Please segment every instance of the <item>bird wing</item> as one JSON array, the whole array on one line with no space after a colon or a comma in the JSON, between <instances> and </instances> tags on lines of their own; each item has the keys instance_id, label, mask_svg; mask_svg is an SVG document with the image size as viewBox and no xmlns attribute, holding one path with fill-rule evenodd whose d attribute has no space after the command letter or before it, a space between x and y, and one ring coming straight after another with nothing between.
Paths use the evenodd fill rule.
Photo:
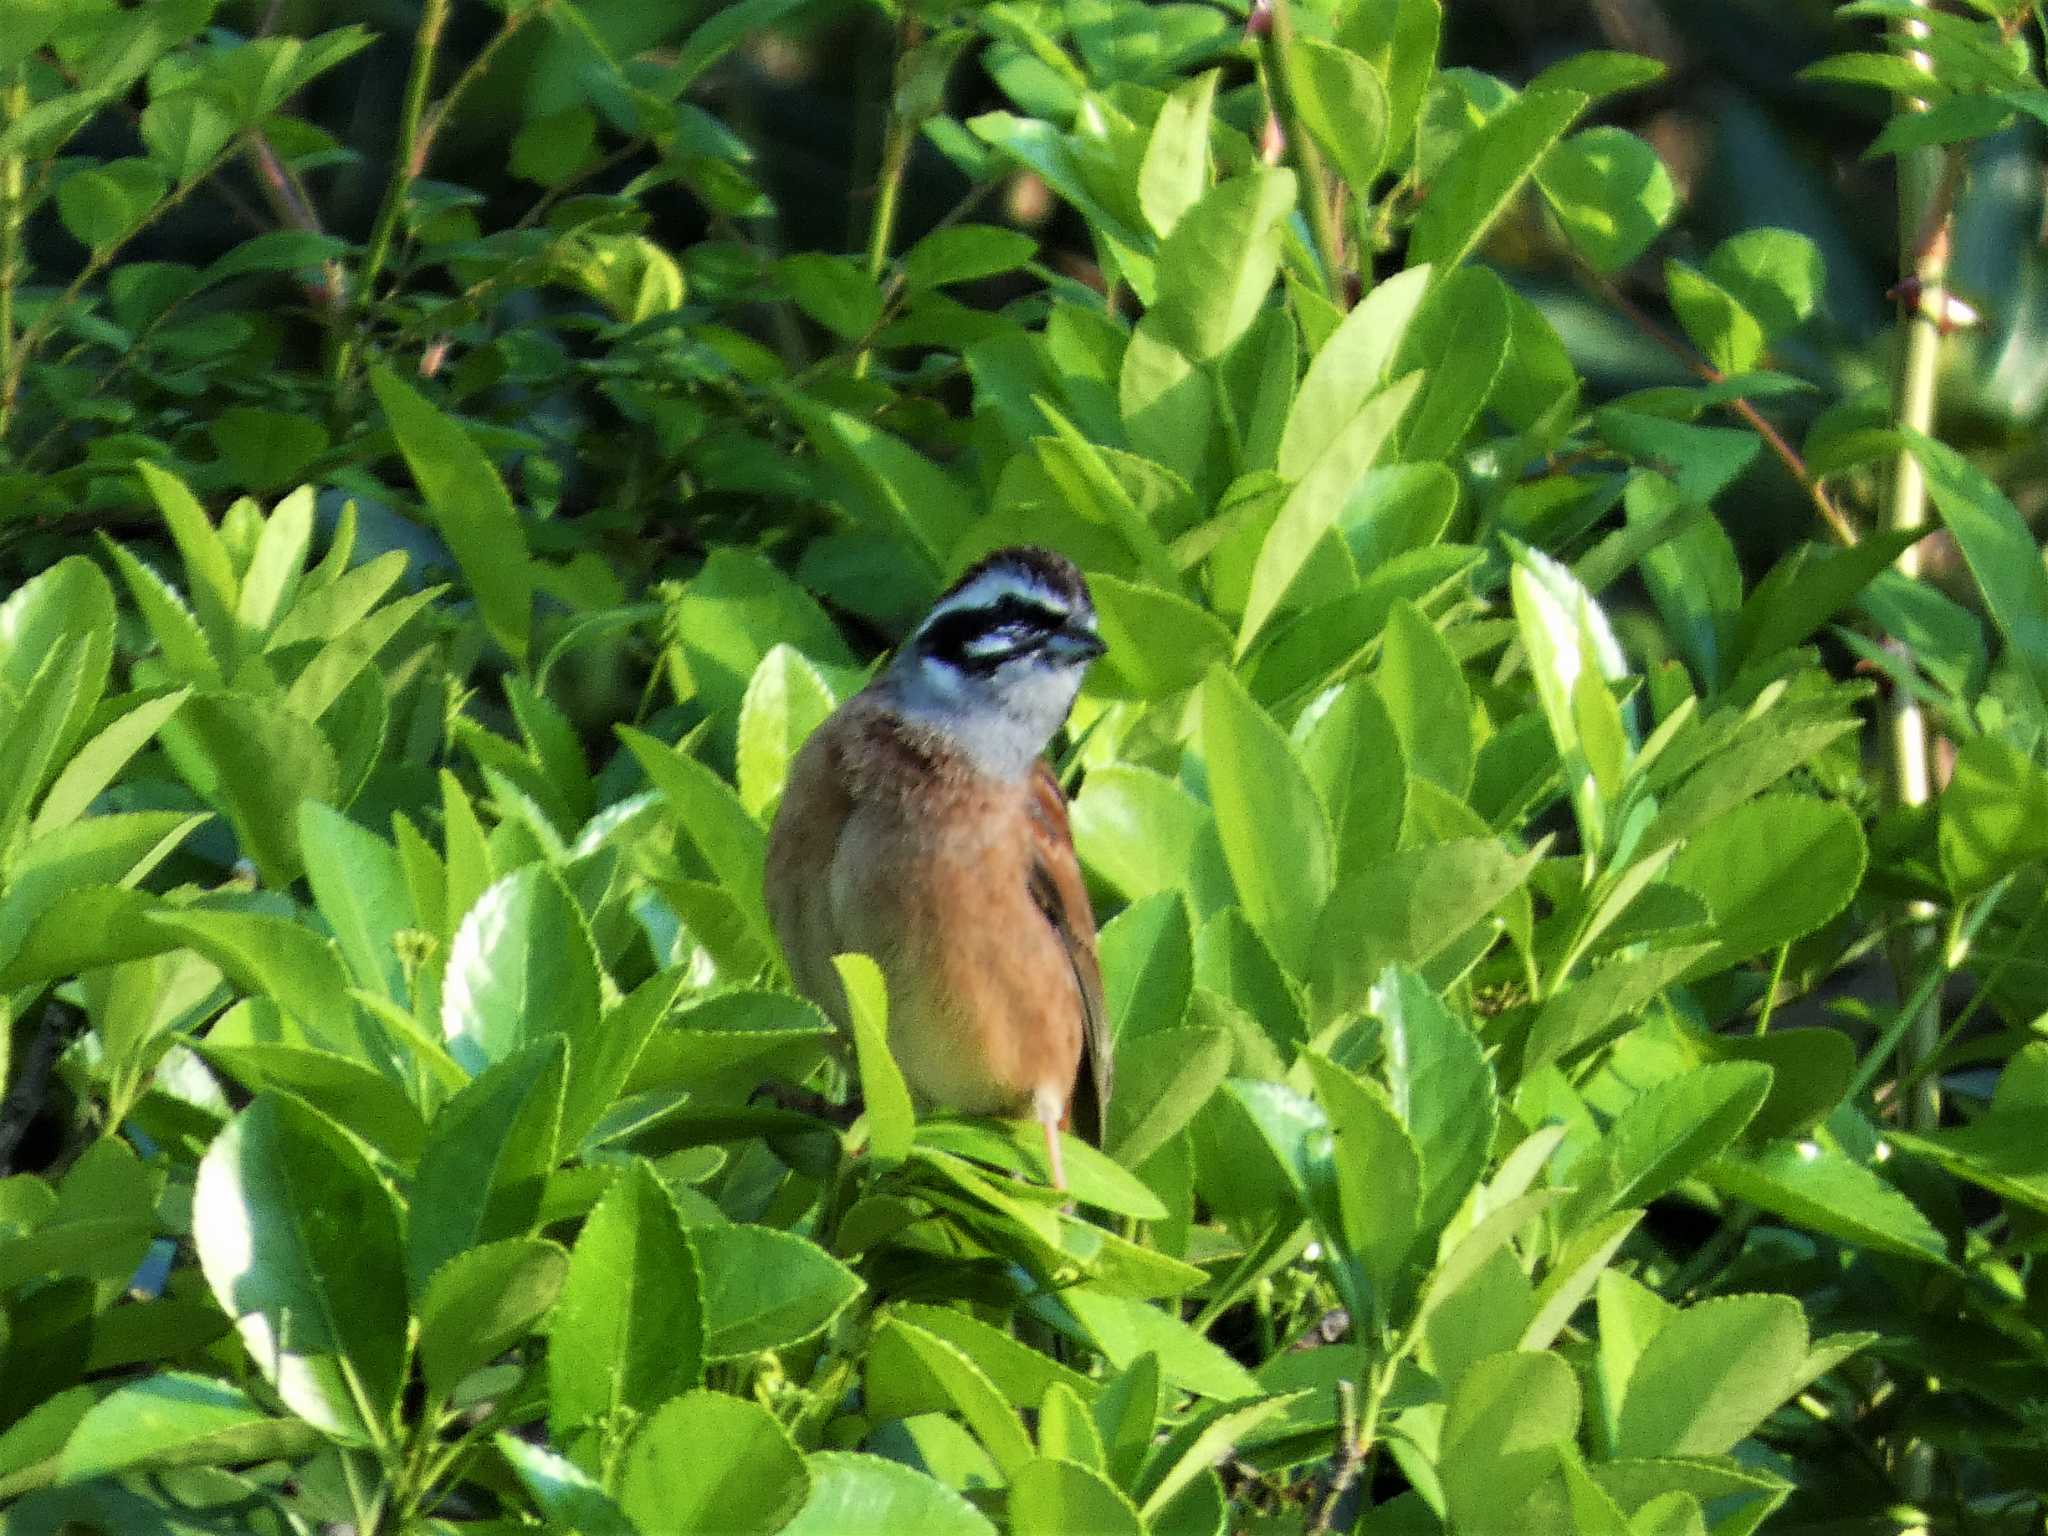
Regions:
<instances>
[{"instance_id":1,"label":"bird wing","mask_svg":"<svg viewBox=\"0 0 2048 1536\"><path fill-rule=\"evenodd\" d=\"M1096 947L1096 926L1072 840L1064 796L1048 763L1038 763L1030 788L1029 819L1032 834L1031 895L1059 938L1077 986L1083 1011L1084 1072L1076 1087L1076 1129L1099 1145L1103 1137L1113 1077L1113 1058Z\"/></svg>"}]
</instances>

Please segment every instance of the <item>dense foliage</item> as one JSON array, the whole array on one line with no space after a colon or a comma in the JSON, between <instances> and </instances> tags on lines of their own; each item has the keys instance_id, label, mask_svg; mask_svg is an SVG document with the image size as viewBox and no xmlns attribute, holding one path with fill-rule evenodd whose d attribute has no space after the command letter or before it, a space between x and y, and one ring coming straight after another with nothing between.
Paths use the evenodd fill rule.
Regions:
<instances>
[{"instance_id":1,"label":"dense foliage","mask_svg":"<svg viewBox=\"0 0 2048 1536\"><path fill-rule=\"evenodd\" d=\"M2048 572L2020 508L2040 500L2040 16L2018 0L1794 6L1596 7L1672 57L1753 57L1712 87L1525 17L1427 0L636 5L423 0L323 32L291 4L0 0L0 806L0 1172L0 1527L10 1532L1068 1533L2038 1531L2048 1288L2032 1283L2048 1196L2048 983L2036 930L2048 904ZM1050 1191L1032 1127L916 1113L888 1054L878 979L851 960L852 1048L787 987L759 895L764 835L794 749L967 560L1016 540L1058 546L1086 567L1108 642L1062 742L1075 834L1097 907L1118 1077L1102 1147L1068 1146L1073 1203ZM1688 155L1708 109L1741 188ZM1979 334L1945 282L1975 273Z\"/></svg>"}]
</instances>

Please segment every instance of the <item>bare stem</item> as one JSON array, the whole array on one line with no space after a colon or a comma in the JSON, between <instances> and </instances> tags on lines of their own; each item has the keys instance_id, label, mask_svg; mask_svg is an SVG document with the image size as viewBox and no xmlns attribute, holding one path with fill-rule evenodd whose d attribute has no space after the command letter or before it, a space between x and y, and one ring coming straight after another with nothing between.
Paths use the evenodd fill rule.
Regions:
<instances>
[{"instance_id":1,"label":"bare stem","mask_svg":"<svg viewBox=\"0 0 2048 1536\"><path fill-rule=\"evenodd\" d=\"M357 275L350 307L351 331L336 345L329 378L339 394L346 395L376 282L389 259L411 185L423 172L428 142L422 130L433 67L453 0L424 0L403 100L390 181L367 245L361 269Z\"/></svg>"},{"instance_id":2,"label":"bare stem","mask_svg":"<svg viewBox=\"0 0 2048 1536\"><path fill-rule=\"evenodd\" d=\"M1341 309L1349 309L1349 292L1345 277L1342 243L1332 205L1332 190L1320 153L1300 117L1291 74L1291 46L1294 34L1289 0L1271 0L1270 24L1261 44L1263 72L1273 112L1280 125L1289 153L1302 180L1303 205L1323 272L1325 295ZM1356 189L1362 198L1365 189Z\"/></svg>"},{"instance_id":3,"label":"bare stem","mask_svg":"<svg viewBox=\"0 0 2048 1536\"><path fill-rule=\"evenodd\" d=\"M1960 182L1961 156L1956 150L1928 149L1899 158L1899 239L1903 337L1894 389L1894 420L1899 427L1927 435L1936 426L1938 369L1955 196ZM1902 808L1923 805L1932 797L1931 728L1918 701L1908 689L1890 690L1886 737L1887 787L1891 801ZM1941 1116L1938 1083L1918 1070L1940 1047L1940 1011L1938 991L1923 1003L1903 1041L1898 1063L1902 1078L1918 1084L1903 1111L1914 1128L1931 1128ZM1892 955L1898 993L1903 998L1933 957L1935 907L1928 902L1911 902L1906 909L1911 925L1900 931ZM1917 530L1928 523L1927 487L1917 458L1902 450L1895 463L1883 521L1889 530ZM1920 579L1921 565L1917 543L1900 553L1896 568L1909 579ZM1925 36L1925 26L1909 19L1898 24L1909 39ZM1906 110L1924 110L1925 102L1908 100Z\"/></svg>"},{"instance_id":4,"label":"bare stem","mask_svg":"<svg viewBox=\"0 0 2048 1536\"><path fill-rule=\"evenodd\" d=\"M900 110L893 78L888 100L886 125L873 196L866 252L866 273L870 280L879 284L888 262L900 205L902 187L918 125ZM913 38L907 31L898 33L895 65L891 77L900 75ZM854 360L854 375L865 376L871 360L871 350L864 344Z\"/></svg>"}]
</instances>

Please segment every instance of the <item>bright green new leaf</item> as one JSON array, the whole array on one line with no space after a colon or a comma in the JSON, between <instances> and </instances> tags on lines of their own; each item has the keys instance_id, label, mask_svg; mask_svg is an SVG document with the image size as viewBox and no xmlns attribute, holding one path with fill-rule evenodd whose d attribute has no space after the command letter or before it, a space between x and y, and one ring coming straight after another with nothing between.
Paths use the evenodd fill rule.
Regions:
<instances>
[{"instance_id":1,"label":"bright green new leaf","mask_svg":"<svg viewBox=\"0 0 2048 1536\"><path fill-rule=\"evenodd\" d=\"M1151 313L1168 341L1197 363L1217 359L1249 326L1271 290L1278 263L1284 219L1294 206L1295 182L1291 171L1260 166L1214 187L1184 213L1161 244L1158 257L1160 286Z\"/></svg>"},{"instance_id":2,"label":"bright green new leaf","mask_svg":"<svg viewBox=\"0 0 2048 1536\"><path fill-rule=\"evenodd\" d=\"M1389 135L1390 104L1382 80L1365 58L1347 48L1298 36L1287 51L1283 64L1302 125L1328 156L1359 202L1364 203L1382 164Z\"/></svg>"},{"instance_id":3,"label":"bright green new leaf","mask_svg":"<svg viewBox=\"0 0 2048 1536\"><path fill-rule=\"evenodd\" d=\"M846 996L848 1017L852 1030L868 1128L869 1155L884 1168L901 1162L909 1152L915 1129L915 1116L908 1088L889 1046L887 990L879 969L871 958L858 953L833 956Z\"/></svg>"},{"instance_id":4,"label":"bright green new leaf","mask_svg":"<svg viewBox=\"0 0 2048 1536\"><path fill-rule=\"evenodd\" d=\"M1201 739L1218 833L1245 914L1272 945L1283 966L1299 976L1309 957L1316 918L1335 880L1334 848L1328 817L1288 739L1230 672L1218 667L1203 687Z\"/></svg>"}]
</instances>

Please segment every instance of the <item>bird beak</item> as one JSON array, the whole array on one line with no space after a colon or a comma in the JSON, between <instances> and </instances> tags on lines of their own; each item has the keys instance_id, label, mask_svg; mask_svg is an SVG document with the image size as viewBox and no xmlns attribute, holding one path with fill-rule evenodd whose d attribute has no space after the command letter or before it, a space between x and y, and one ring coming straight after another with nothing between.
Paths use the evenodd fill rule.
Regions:
<instances>
[{"instance_id":1,"label":"bird beak","mask_svg":"<svg viewBox=\"0 0 2048 1536\"><path fill-rule=\"evenodd\" d=\"M1049 645L1058 659L1084 664L1104 655L1107 645L1092 628L1070 621L1054 634Z\"/></svg>"}]
</instances>

